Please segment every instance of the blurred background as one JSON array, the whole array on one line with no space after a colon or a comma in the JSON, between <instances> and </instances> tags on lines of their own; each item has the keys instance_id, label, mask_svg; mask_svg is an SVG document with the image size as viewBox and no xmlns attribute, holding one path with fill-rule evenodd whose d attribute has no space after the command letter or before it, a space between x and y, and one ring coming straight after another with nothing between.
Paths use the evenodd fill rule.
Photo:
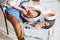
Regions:
<instances>
[{"instance_id":1,"label":"blurred background","mask_svg":"<svg viewBox=\"0 0 60 40\"><path fill-rule=\"evenodd\" d=\"M53 40L60 40L60 0L42 0L40 1L43 6L44 4L44 7L48 8L46 9L54 10L55 11L57 15L55 24L54 25L54 34L52 38L50 39ZM10 22L7 20L9 31L9 35L7 35L6 30L6 28L3 15L1 9L0 10L0 40L17 40L17 38L14 30ZM2 1L4 0L0 0L0 2ZM34 40L32 39L34 38L30 39L30 40ZM26 0L21 0L24 1Z\"/></svg>"}]
</instances>

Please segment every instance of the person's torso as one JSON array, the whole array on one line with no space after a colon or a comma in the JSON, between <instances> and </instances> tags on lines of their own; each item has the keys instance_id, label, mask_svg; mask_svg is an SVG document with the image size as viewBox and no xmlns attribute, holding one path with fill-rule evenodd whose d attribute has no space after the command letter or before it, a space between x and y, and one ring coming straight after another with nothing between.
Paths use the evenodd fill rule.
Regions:
<instances>
[{"instance_id":1,"label":"person's torso","mask_svg":"<svg viewBox=\"0 0 60 40\"><path fill-rule=\"evenodd\" d=\"M19 6L20 3L22 0L8 0L6 1L6 5L7 7L10 7L10 5L9 4L11 4L11 5L15 5L15 4ZM8 4L8 3L10 3Z\"/></svg>"}]
</instances>

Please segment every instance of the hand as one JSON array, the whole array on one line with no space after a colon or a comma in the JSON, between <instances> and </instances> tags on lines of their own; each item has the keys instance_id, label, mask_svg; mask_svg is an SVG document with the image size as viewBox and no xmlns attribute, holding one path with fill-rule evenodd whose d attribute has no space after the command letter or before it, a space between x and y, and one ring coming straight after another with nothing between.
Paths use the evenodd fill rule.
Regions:
<instances>
[{"instance_id":1,"label":"hand","mask_svg":"<svg viewBox=\"0 0 60 40\"><path fill-rule=\"evenodd\" d=\"M22 11L23 15L27 15L27 11L26 11L23 9Z\"/></svg>"},{"instance_id":2,"label":"hand","mask_svg":"<svg viewBox=\"0 0 60 40\"><path fill-rule=\"evenodd\" d=\"M37 12L33 10L29 10L27 15L31 17L35 17L39 14Z\"/></svg>"}]
</instances>

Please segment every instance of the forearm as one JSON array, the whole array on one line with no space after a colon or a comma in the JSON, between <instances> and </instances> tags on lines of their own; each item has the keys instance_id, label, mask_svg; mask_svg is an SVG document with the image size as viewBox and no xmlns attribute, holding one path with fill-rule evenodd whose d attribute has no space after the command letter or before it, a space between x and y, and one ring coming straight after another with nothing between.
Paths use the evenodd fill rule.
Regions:
<instances>
[{"instance_id":1,"label":"forearm","mask_svg":"<svg viewBox=\"0 0 60 40\"><path fill-rule=\"evenodd\" d=\"M22 11L24 10L16 5L12 6L11 7L21 11Z\"/></svg>"},{"instance_id":2,"label":"forearm","mask_svg":"<svg viewBox=\"0 0 60 40\"><path fill-rule=\"evenodd\" d=\"M21 8L16 5L12 6L10 6L20 11L25 15L28 13L22 8Z\"/></svg>"}]
</instances>

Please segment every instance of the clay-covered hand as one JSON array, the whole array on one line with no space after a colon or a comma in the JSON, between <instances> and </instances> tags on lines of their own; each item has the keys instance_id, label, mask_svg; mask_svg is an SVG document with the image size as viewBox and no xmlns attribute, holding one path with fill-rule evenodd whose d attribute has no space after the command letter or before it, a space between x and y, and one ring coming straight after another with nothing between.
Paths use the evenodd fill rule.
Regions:
<instances>
[{"instance_id":1,"label":"clay-covered hand","mask_svg":"<svg viewBox=\"0 0 60 40\"><path fill-rule=\"evenodd\" d=\"M30 10L29 10L27 15L31 17L36 17L38 14L36 11Z\"/></svg>"}]
</instances>

